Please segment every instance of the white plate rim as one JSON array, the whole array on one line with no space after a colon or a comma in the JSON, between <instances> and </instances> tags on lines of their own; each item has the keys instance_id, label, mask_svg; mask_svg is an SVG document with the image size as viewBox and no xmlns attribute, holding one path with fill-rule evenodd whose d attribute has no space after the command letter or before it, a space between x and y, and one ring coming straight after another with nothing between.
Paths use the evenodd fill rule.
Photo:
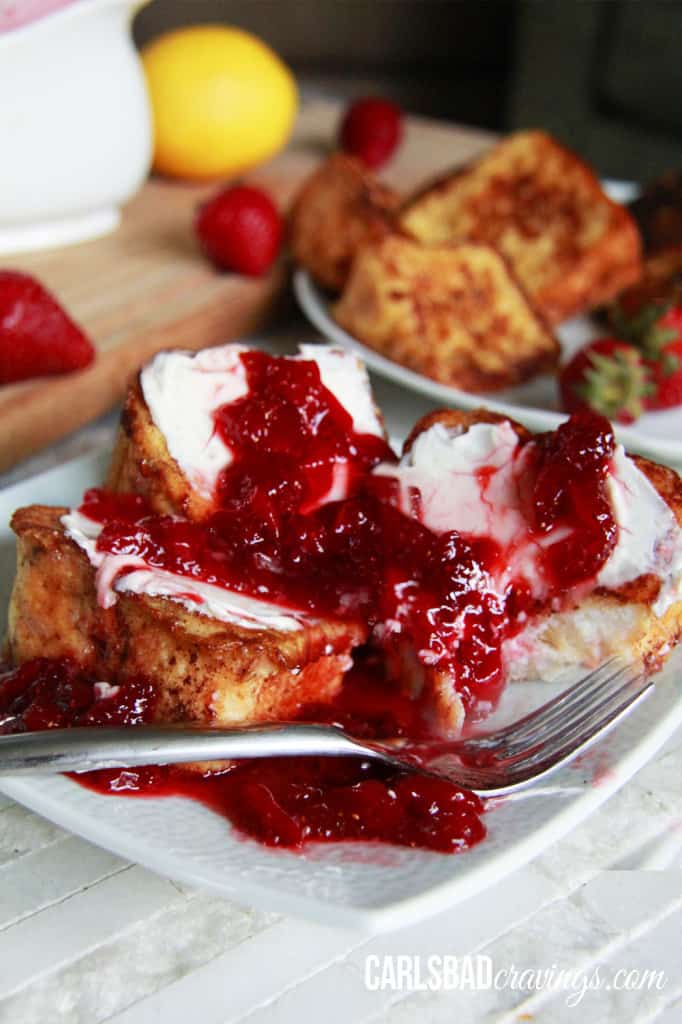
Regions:
<instances>
[{"instance_id":1,"label":"white plate rim","mask_svg":"<svg viewBox=\"0 0 682 1024\"><path fill-rule=\"evenodd\" d=\"M350 907L297 894L290 896L277 889L255 884L241 877L233 884L229 878L224 885L190 868L161 849L147 844L72 808L60 797L68 797L68 788L79 785L65 777L63 793L52 796L43 792L40 776L0 780L1 792L58 825L124 858L177 881L210 890L241 903L328 923L332 914L337 925L355 929L365 934L376 934L397 929L450 908L503 880L561 839L574 827L591 815L644 766L682 724L682 694L668 714L660 717L657 726L622 759L606 781L597 785L582 784L581 797L567 800L563 811L489 862L466 872L465 887L457 874L457 864L467 853L452 856L453 876L421 893L377 907ZM552 794L553 788L550 784L536 793ZM116 797L94 794L98 800L109 801ZM173 798L162 798L168 805L171 814Z\"/></svg>"}]
</instances>

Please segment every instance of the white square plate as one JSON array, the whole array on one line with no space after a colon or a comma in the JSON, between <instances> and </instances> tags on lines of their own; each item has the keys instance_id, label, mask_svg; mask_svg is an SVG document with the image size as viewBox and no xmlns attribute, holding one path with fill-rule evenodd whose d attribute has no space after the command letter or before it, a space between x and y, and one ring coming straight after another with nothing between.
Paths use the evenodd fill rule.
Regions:
<instances>
[{"instance_id":1,"label":"white square plate","mask_svg":"<svg viewBox=\"0 0 682 1024\"><path fill-rule=\"evenodd\" d=\"M302 854L266 848L236 833L225 820L198 804L182 798L128 798L97 795L65 777L25 777L0 781L0 790L61 826L101 846L170 877L213 890L236 901L368 932L401 927L441 910L495 883L547 848L597 808L651 758L682 721L682 696L677 678L682 652L677 652L661 675L653 694L590 753L543 784L493 805L485 816L488 838L469 852L453 856L370 843L318 845ZM4 620L14 572L14 541L7 522L15 508L32 503L65 504L78 502L84 489L102 479L107 457L82 458L0 492L0 615ZM501 713L518 712L548 696L548 685L527 683L511 687Z\"/></svg>"}]
</instances>

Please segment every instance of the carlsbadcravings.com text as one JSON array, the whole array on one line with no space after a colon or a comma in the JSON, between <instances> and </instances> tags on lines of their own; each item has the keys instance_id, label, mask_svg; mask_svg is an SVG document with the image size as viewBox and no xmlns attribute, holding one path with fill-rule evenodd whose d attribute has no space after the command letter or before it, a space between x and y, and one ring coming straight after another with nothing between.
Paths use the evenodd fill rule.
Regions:
<instances>
[{"instance_id":1,"label":"carlsbadcravings.com text","mask_svg":"<svg viewBox=\"0 0 682 1024\"><path fill-rule=\"evenodd\" d=\"M473 991L509 989L529 993L553 990L567 992L566 1000L567 1006L577 1006L587 992L604 988L629 991L649 989L662 990L668 982L665 972L633 967L606 968L596 964L588 969L577 967L520 967L514 964L496 969L491 956L483 954L458 956L447 954L426 956L403 954L382 956L371 954L365 958L364 983L369 990L410 991L433 991L466 990Z\"/></svg>"}]
</instances>

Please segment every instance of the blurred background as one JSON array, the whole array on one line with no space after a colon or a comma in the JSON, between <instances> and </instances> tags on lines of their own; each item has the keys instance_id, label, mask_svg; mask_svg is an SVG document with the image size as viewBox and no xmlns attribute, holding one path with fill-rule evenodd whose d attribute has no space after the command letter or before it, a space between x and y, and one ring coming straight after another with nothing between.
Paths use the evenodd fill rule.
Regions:
<instances>
[{"instance_id":1,"label":"blurred background","mask_svg":"<svg viewBox=\"0 0 682 1024\"><path fill-rule=\"evenodd\" d=\"M375 92L392 98L413 112L498 130L544 126L611 177L646 179L682 162L682 0L381 0L155 0L136 17L135 36L140 45L169 28L205 21L229 22L262 36L294 69L305 95L327 93L347 98Z\"/></svg>"}]
</instances>

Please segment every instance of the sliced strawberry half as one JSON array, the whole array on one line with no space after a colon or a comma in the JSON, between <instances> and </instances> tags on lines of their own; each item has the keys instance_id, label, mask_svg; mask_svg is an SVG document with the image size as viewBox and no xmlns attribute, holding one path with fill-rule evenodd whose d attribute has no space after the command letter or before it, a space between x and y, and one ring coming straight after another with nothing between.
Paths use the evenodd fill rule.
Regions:
<instances>
[{"instance_id":1,"label":"sliced strawberry half","mask_svg":"<svg viewBox=\"0 0 682 1024\"><path fill-rule=\"evenodd\" d=\"M80 328L68 315L51 293L38 281L30 275L15 270L0 270L0 385L38 377L59 374L83 368L90 364L95 357L95 350L90 340Z\"/></svg>"}]
</instances>

